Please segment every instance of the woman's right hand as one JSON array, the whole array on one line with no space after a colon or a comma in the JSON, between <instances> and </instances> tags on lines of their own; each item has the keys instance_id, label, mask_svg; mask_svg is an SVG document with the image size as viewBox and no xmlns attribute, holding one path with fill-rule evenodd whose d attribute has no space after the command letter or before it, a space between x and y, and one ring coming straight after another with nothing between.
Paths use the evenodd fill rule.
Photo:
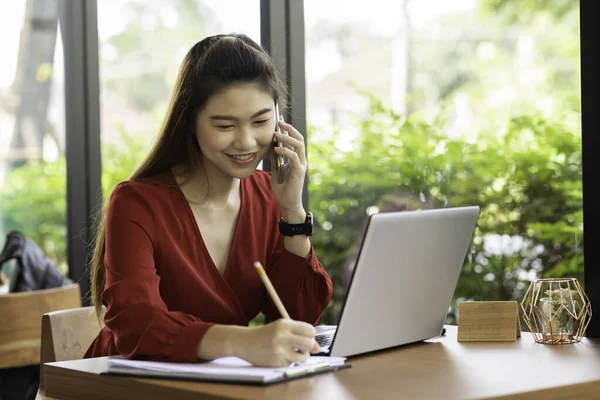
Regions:
<instances>
[{"instance_id":1,"label":"woman's right hand","mask_svg":"<svg viewBox=\"0 0 600 400\"><path fill-rule=\"evenodd\" d=\"M316 333L314 326L304 322L281 318L264 326L245 330L243 335L238 336L239 342L235 344L235 355L257 366L274 367L287 367L293 362L302 362L306 360L311 352L315 353L319 351L319 346L314 338Z\"/></svg>"}]
</instances>

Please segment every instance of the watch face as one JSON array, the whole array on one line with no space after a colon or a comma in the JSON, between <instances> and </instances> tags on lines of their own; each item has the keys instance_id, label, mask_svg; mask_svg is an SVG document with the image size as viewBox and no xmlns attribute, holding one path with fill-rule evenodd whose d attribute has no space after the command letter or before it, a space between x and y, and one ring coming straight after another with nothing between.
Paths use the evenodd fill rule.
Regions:
<instances>
[{"instance_id":1,"label":"watch face","mask_svg":"<svg viewBox=\"0 0 600 400\"><path fill-rule=\"evenodd\" d=\"M308 212L307 215L306 220L307 230L306 234L309 236L312 236L313 228L313 216L311 212Z\"/></svg>"}]
</instances>

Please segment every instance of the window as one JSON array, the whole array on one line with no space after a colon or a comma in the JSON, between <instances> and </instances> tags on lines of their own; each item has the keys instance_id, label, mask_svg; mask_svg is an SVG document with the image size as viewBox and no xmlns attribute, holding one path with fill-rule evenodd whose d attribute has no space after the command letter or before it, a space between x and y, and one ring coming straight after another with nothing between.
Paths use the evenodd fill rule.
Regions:
<instances>
[{"instance_id":1,"label":"window","mask_svg":"<svg viewBox=\"0 0 600 400\"><path fill-rule=\"evenodd\" d=\"M446 0L397 1L373 0L367 8L363 3L305 0L306 30L307 116L309 124L310 209L315 213L318 232L313 240L320 258L335 281L334 299L322 322L334 323L339 312L366 216L375 212L480 205L481 212L470 253L466 257L448 321L454 323L457 300L521 300L530 280L539 277L574 276L583 281L583 220L581 176L579 1L555 4L534 1Z\"/></svg>"},{"instance_id":2,"label":"window","mask_svg":"<svg viewBox=\"0 0 600 400\"><path fill-rule=\"evenodd\" d=\"M199 0L195 1L139 0L98 1L98 18L100 63L103 187L105 194L121 181L129 176L150 148L151 143L158 133L168 105L179 66L188 50L197 42L207 36L220 33L245 33L260 44L260 4L258 0Z\"/></svg>"},{"instance_id":3,"label":"window","mask_svg":"<svg viewBox=\"0 0 600 400\"><path fill-rule=\"evenodd\" d=\"M62 43L58 22L59 2L54 0L45 1L42 7L34 7L34 1L16 0L2 5L0 16L0 52L2 59L0 68L0 243L4 243L5 234L12 230L18 230L38 244L49 258L63 273L67 273L66 222L66 196L64 78Z\"/></svg>"}]
</instances>

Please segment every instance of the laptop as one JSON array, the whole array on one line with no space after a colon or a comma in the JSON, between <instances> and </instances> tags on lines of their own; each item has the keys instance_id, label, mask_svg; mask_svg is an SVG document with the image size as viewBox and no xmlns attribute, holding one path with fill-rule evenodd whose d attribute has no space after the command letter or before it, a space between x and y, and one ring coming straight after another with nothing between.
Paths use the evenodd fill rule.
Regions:
<instances>
[{"instance_id":1,"label":"laptop","mask_svg":"<svg viewBox=\"0 0 600 400\"><path fill-rule=\"evenodd\" d=\"M426 340L441 334L450 303L472 238L479 211L479 206L413 211L378 213L370 216L337 325L318 326L316 339L321 347L319 355L347 357Z\"/></svg>"}]
</instances>

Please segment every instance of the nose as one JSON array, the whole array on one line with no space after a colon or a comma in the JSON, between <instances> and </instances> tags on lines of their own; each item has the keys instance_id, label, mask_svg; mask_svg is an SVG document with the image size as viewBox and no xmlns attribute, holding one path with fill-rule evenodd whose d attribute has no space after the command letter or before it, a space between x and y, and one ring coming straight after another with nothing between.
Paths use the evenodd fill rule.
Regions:
<instances>
[{"instance_id":1,"label":"nose","mask_svg":"<svg viewBox=\"0 0 600 400\"><path fill-rule=\"evenodd\" d=\"M251 150L256 147L256 143L255 132L251 129L245 127L241 127L243 128L237 130L234 138L233 147L239 150Z\"/></svg>"}]
</instances>

